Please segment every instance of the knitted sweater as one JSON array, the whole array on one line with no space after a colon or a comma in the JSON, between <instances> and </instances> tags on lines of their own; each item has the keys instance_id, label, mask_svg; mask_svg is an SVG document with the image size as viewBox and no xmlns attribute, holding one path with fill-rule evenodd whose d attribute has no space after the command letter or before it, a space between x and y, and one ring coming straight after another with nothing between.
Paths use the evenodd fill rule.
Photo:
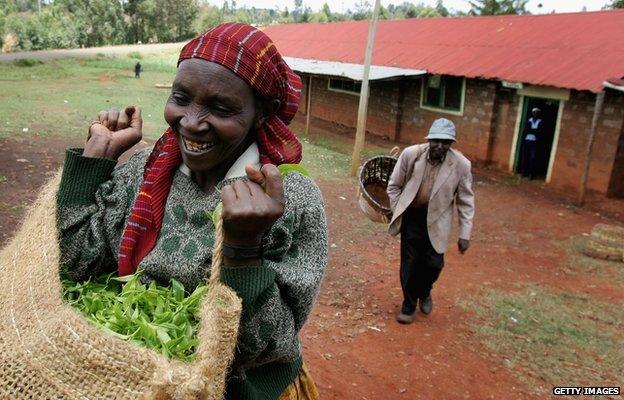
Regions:
<instances>
[{"instance_id":1,"label":"knitted sweater","mask_svg":"<svg viewBox=\"0 0 624 400\"><path fill-rule=\"evenodd\" d=\"M237 350L228 389L244 399L275 399L300 371L302 360L298 334L308 316L318 291L327 261L327 229L321 192L311 179L297 173L284 176L285 212L265 234L262 239L263 257L261 266L239 267L222 267L221 280L237 292L243 303ZM58 220L62 261L61 272L77 281L116 270L120 240L143 177L143 168L150 150L138 152L125 164L117 167L114 160L83 157L80 149L68 149L58 196ZM209 215L220 201L220 189L235 179L222 180L211 194L206 194L186 175L179 170L175 173L166 205L164 218L159 236L154 248L139 264L145 278L167 283L171 277L179 280L190 292L210 275L211 257L214 240L214 227Z\"/></svg>"}]
</instances>

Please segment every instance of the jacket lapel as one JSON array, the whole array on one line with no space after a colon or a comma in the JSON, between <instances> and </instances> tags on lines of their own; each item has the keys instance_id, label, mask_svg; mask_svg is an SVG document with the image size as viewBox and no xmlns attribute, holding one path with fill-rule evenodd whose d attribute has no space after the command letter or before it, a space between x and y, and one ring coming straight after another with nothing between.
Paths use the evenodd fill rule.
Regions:
<instances>
[{"instance_id":1,"label":"jacket lapel","mask_svg":"<svg viewBox=\"0 0 624 400\"><path fill-rule=\"evenodd\" d=\"M408 192L413 199L416 195L422 182L423 177L425 168L425 163L427 162L428 148L415 159L413 169L411 174L411 178L409 183L411 187Z\"/></svg>"},{"instance_id":2,"label":"jacket lapel","mask_svg":"<svg viewBox=\"0 0 624 400\"><path fill-rule=\"evenodd\" d=\"M433 198L440 188L452 173L453 169L452 167L454 163L452 155L450 151L449 151L442 165L441 166L435 181L430 197L430 199Z\"/></svg>"}]
</instances>

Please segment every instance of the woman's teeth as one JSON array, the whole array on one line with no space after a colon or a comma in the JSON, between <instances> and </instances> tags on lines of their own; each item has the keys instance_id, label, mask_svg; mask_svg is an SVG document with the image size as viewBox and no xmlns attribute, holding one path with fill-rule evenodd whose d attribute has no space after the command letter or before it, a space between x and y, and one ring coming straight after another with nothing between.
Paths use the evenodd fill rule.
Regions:
<instances>
[{"instance_id":1,"label":"woman's teeth","mask_svg":"<svg viewBox=\"0 0 624 400\"><path fill-rule=\"evenodd\" d=\"M197 142L189 140L190 139L183 138L184 143L187 150L195 152L200 152L205 151L212 147L214 145L213 143L205 142Z\"/></svg>"}]
</instances>

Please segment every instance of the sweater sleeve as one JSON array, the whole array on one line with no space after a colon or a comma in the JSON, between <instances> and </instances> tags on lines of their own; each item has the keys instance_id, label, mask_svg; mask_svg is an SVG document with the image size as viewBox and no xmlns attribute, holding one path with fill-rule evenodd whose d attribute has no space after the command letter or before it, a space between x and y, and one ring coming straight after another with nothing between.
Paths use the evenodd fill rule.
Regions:
<instances>
[{"instance_id":1,"label":"sweater sleeve","mask_svg":"<svg viewBox=\"0 0 624 400\"><path fill-rule=\"evenodd\" d=\"M139 153L125 164L117 167L114 160L86 157L82 157L82 149L67 149L66 156L57 201L57 222L61 255L61 273L74 281L81 281L116 269L117 250L127 214L136 193L137 176L142 177L139 173L144 157Z\"/></svg>"},{"instance_id":2,"label":"sweater sleeve","mask_svg":"<svg viewBox=\"0 0 624 400\"><path fill-rule=\"evenodd\" d=\"M310 179L298 174L288 174L284 183L287 199L286 212L263 238L263 261L261 266L251 267L223 267L221 280L236 291L243 301L243 310L235 366L245 368L257 367L267 363L277 361L290 362L294 354L300 354L299 332L308 317L318 292L327 262L327 228L322 197L319 189Z\"/></svg>"}]
</instances>

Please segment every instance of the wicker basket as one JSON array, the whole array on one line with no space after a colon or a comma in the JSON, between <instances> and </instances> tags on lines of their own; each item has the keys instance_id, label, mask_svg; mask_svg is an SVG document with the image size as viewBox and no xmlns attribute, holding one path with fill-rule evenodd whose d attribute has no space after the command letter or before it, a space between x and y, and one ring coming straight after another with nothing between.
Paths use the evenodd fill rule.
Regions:
<instances>
[{"instance_id":1,"label":"wicker basket","mask_svg":"<svg viewBox=\"0 0 624 400\"><path fill-rule=\"evenodd\" d=\"M389 155L384 155L372 157L365 162L360 169L359 178L358 203L360 208L368 218L374 222L387 223L391 220L392 214L389 198L386 191L390 176L396 164L399 151L398 147L394 147Z\"/></svg>"}]
</instances>

